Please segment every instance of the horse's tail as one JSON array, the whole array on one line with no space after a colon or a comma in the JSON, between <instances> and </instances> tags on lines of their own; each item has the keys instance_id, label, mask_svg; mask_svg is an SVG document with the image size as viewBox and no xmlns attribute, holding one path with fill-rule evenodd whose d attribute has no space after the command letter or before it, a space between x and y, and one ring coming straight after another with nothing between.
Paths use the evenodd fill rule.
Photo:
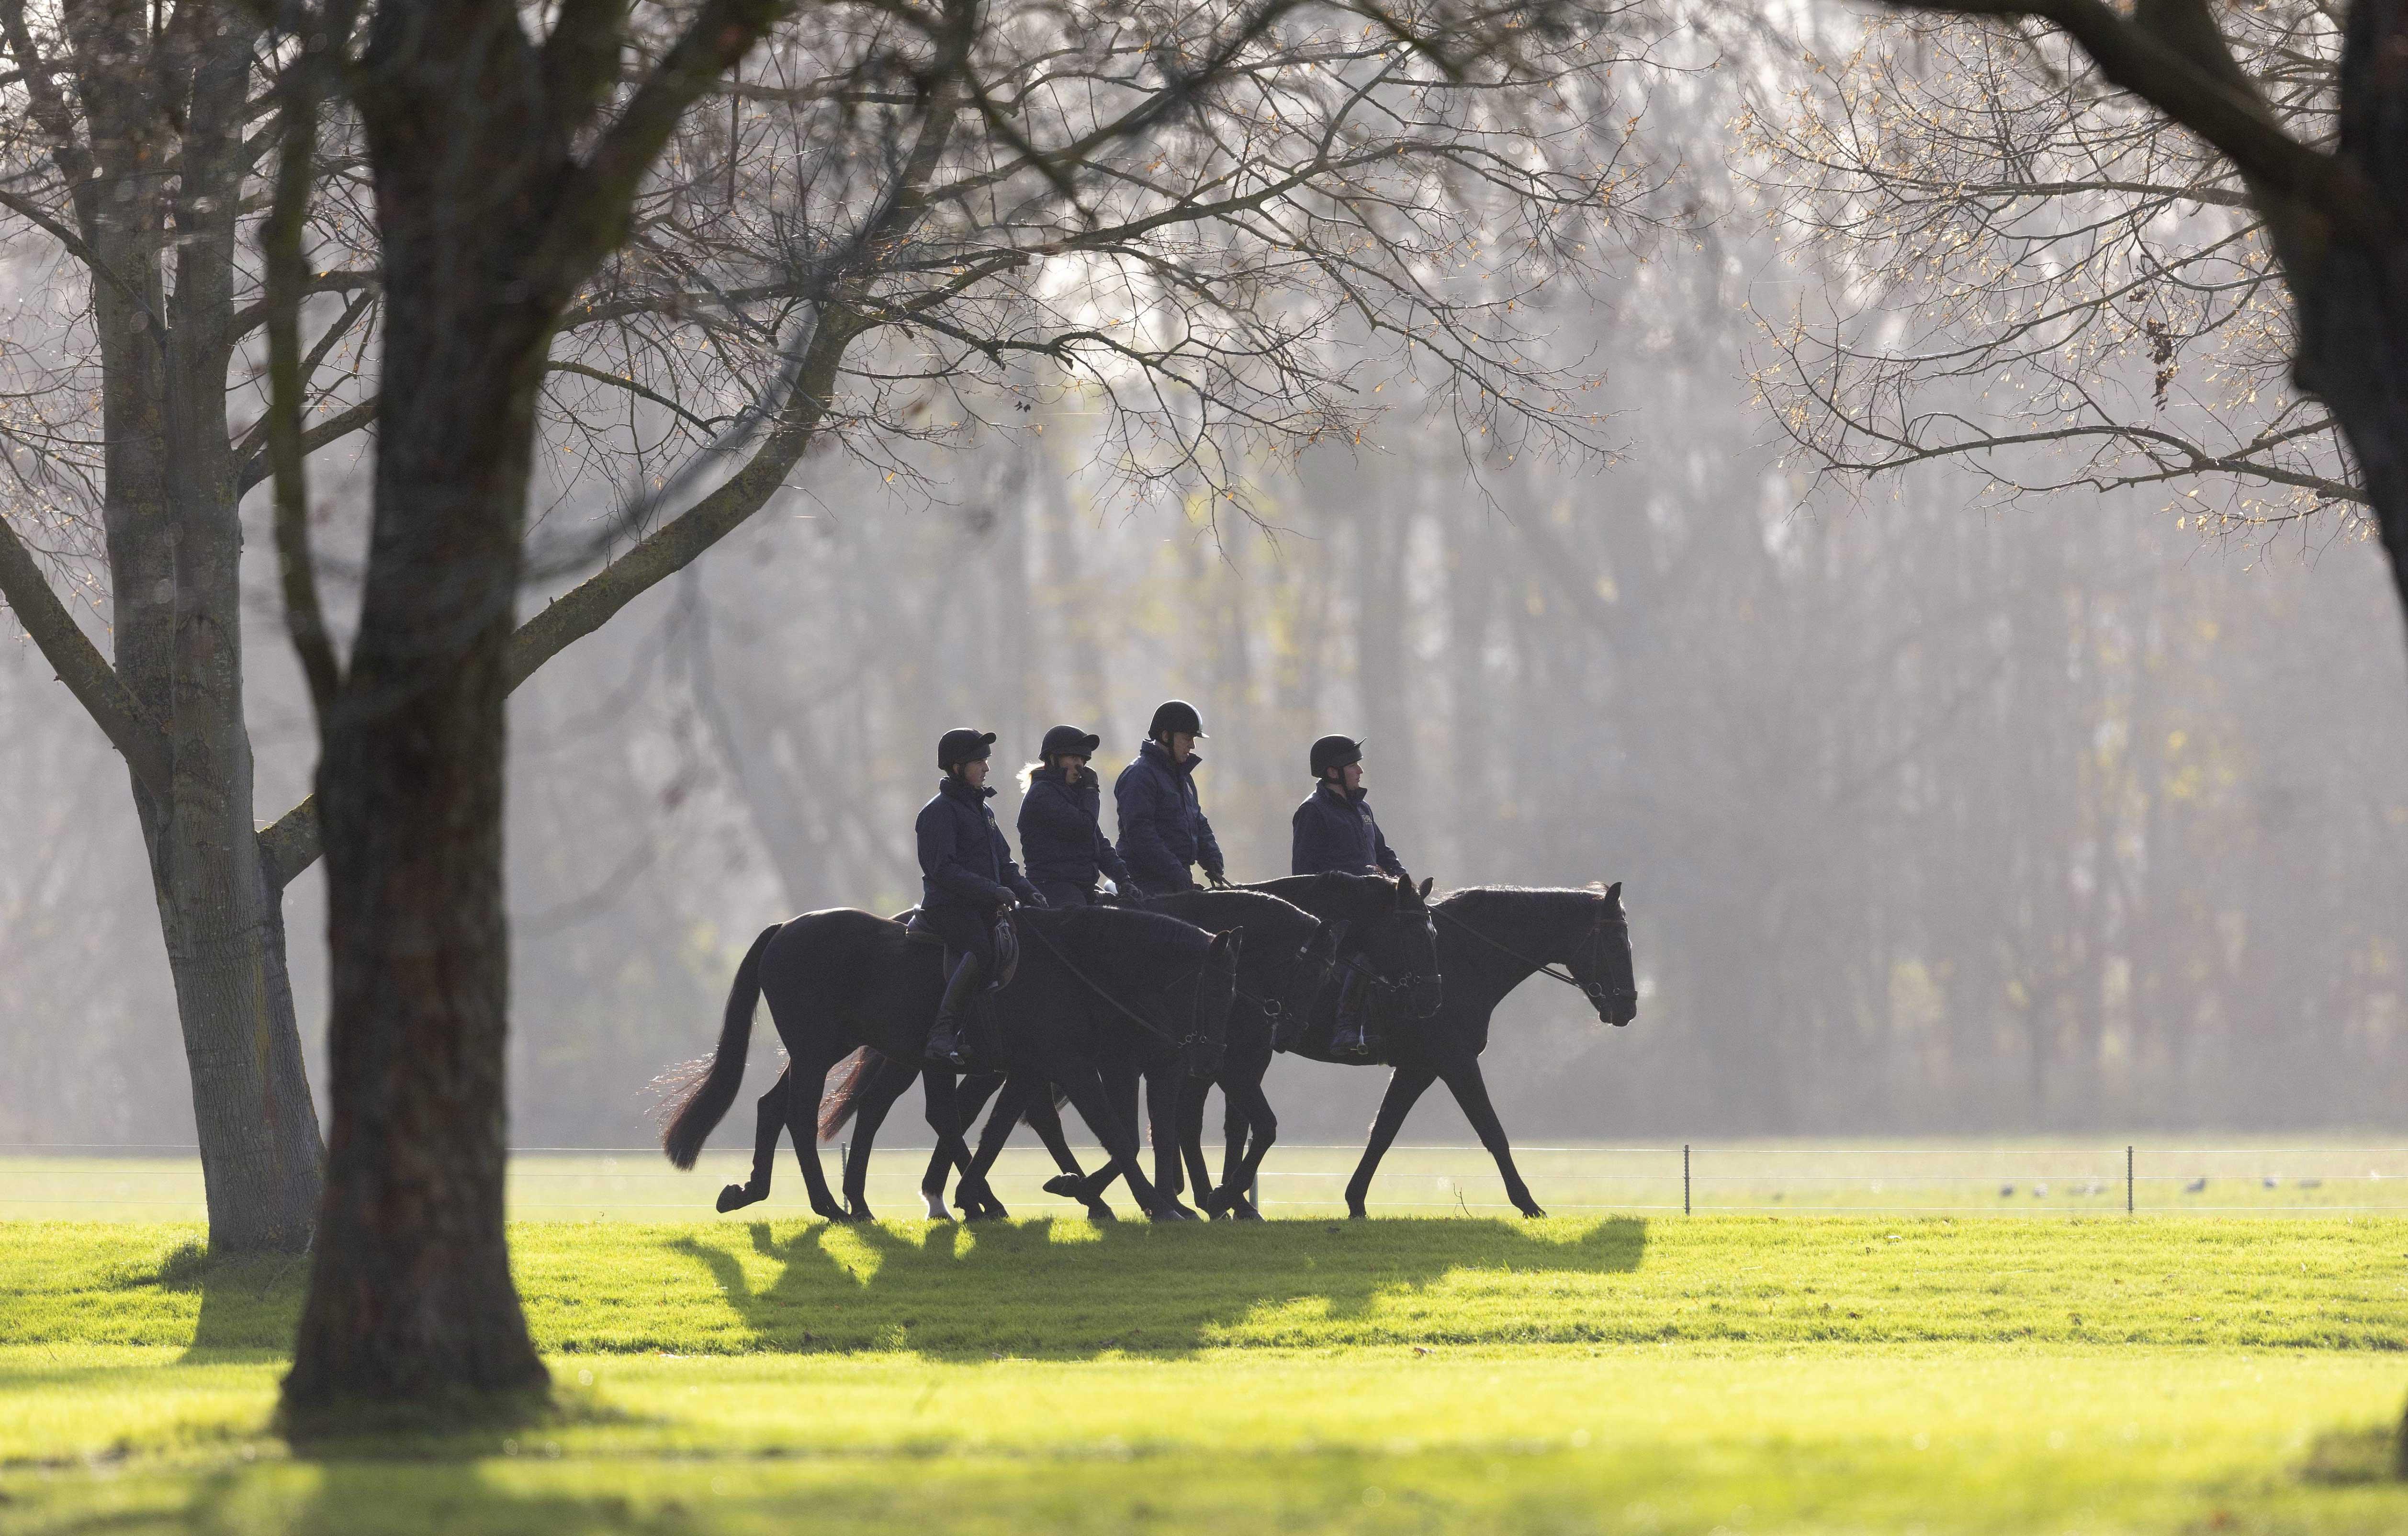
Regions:
<instances>
[{"instance_id":1,"label":"horse's tail","mask_svg":"<svg viewBox=\"0 0 2408 1536\"><path fill-rule=\"evenodd\" d=\"M832 1141L853 1115L860 1085L882 1057L865 1045L845 1057L831 1069L820 1099L817 1125L818 1140L823 1143Z\"/></svg>"},{"instance_id":2,"label":"horse's tail","mask_svg":"<svg viewBox=\"0 0 2408 1536\"><path fill-rule=\"evenodd\" d=\"M706 1070L673 1102L663 1140L665 1154L681 1170L692 1169L708 1136L730 1109L741 1084L759 993L758 969L762 954L784 925L773 925L762 931L741 962L731 987L718 1044Z\"/></svg>"}]
</instances>

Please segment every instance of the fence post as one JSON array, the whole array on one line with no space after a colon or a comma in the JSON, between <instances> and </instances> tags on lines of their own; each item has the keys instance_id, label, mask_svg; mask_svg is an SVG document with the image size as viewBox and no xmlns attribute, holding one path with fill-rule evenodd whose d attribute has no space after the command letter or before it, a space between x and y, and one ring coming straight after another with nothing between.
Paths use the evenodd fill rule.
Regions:
<instances>
[{"instance_id":1,"label":"fence post","mask_svg":"<svg viewBox=\"0 0 2408 1536\"><path fill-rule=\"evenodd\" d=\"M1247 1199L1259 1214L1261 1207L1261 1199L1259 1190L1259 1167L1250 1172Z\"/></svg>"},{"instance_id":2,"label":"fence post","mask_svg":"<svg viewBox=\"0 0 2408 1536\"><path fill-rule=\"evenodd\" d=\"M2134 1150L2131 1144L2128 1144L2127 1153L2127 1206L2128 1215L2134 1213Z\"/></svg>"},{"instance_id":3,"label":"fence post","mask_svg":"<svg viewBox=\"0 0 2408 1536\"><path fill-rule=\"evenodd\" d=\"M1690 1145L1684 1142L1684 1216L1691 1213Z\"/></svg>"}]
</instances>

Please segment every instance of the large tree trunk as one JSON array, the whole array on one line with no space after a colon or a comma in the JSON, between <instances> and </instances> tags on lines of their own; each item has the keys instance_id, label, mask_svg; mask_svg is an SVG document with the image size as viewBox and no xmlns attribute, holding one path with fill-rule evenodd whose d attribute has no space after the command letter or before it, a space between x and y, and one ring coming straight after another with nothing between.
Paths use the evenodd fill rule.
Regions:
<instances>
[{"instance_id":1,"label":"large tree trunk","mask_svg":"<svg viewBox=\"0 0 2408 1536\"><path fill-rule=\"evenodd\" d=\"M102 173L78 206L92 249L119 281L93 281L102 353L107 492L104 511L115 606L116 665L122 683L169 739L169 791L164 798L134 781L190 1070L213 1247L298 1252L308 1245L319 1193L321 1143L285 969L279 889L267 880L253 826L253 768L243 705L239 524L224 401L233 330L232 267L244 152L241 137L251 34L231 7L161 45L191 80L171 248L150 165L168 151L159 108L108 53L123 40L124 17L93 15L76 39L92 107L93 157L102 167L129 167L123 179ZM163 279L165 251L177 262L172 297Z\"/></svg>"},{"instance_id":2,"label":"large tree trunk","mask_svg":"<svg viewBox=\"0 0 2408 1536\"><path fill-rule=\"evenodd\" d=\"M388 294L370 560L349 674L326 711L317 791L329 886L331 1130L324 1206L285 1403L306 1414L337 1402L540 1389L547 1384L509 1275L504 1226L505 1061L509 959L503 885L505 703L536 390L552 321L546 295L532 294L522 266L543 227L540 167L562 165L561 146L532 128L524 44L507 7L391 7L379 14L365 66L382 87L365 108Z\"/></svg>"}]
</instances>

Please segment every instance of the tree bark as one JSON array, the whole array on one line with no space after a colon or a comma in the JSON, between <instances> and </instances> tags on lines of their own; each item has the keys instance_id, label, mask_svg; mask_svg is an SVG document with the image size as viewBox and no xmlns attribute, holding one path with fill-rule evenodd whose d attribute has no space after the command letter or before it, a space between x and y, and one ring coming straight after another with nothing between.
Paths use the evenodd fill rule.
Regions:
<instances>
[{"instance_id":1,"label":"tree bark","mask_svg":"<svg viewBox=\"0 0 2408 1536\"><path fill-rule=\"evenodd\" d=\"M288 1409L546 1386L509 1273L504 1223L508 931L503 890L504 707L536 391L552 321L524 278L545 171L563 162L529 85L529 50L509 10L392 6L379 12L364 67L380 90L365 104L387 296L370 558L348 676L325 714L317 790L329 883L331 1133L321 1236L285 1397Z\"/></svg>"},{"instance_id":2,"label":"tree bark","mask_svg":"<svg viewBox=\"0 0 2408 1536\"><path fill-rule=\"evenodd\" d=\"M504 1223L508 933L503 888L505 701L517 680L513 626L538 394L558 317L595 266L624 237L635 192L689 104L751 47L778 13L756 0L710 0L580 159L571 151L616 75L624 15L613 5L570 0L539 49L522 30L520 7L495 0L389 0L377 7L352 81L372 169L386 304L368 565L349 668L322 708L316 798L327 864L332 1133L312 1275L283 1400L302 1428L350 1403L539 1393L549 1385L510 1279Z\"/></svg>"},{"instance_id":3,"label":"tree bark","mask_svg":"<svg viewBox=\"0 0 2408 1536\"><path fill-rule=\"evenodd\" d=\"M189 1066L213 1248L298 1252L308 1243L319 1191L321 1143L285 967L279 885L269 883L253 829L253 768L243 707L239 523L229 444L225 380L234 339L233 260L245 158L242 131L251 32L231 7L184 7L150 53L127 44L145 31L139 7L77 10L69 36L88 122L89 152L57 133L92 280L103 366L104 521L114 602L115 686L165 744L163 756L128 755ZM171 144L158 93L177 93L184 130ZM154 166L174 151L181 156L174 193L163 198ZM20 12L6 17L12 51L31 63ZM74 643L63 634L44 640L56 660ZM172 249L177 277L171 296L163 277Z\"/></svg>"}]
</instances>

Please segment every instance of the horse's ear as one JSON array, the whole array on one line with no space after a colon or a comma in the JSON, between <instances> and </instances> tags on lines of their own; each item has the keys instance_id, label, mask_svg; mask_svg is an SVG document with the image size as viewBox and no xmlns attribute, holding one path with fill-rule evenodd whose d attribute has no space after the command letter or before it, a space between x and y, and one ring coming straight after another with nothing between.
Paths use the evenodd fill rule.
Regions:
<instances>
[{"instance_id":1,"label":"horse's ear","mask_svg":"<svg viewBox=\"0 0 2408 1536\"><path fill-rule=\"evenodd\" d=\"M1434 885L1434 877L1430 878L1426 878L1419 887L1419 897L1426 902Z\"/></svg>"},{"instance_id":2,"label":"horse's ear","mask_svg":"<svg viewBox=\"0 0 2408 1536\"><path fill-rule=\"evenodd\" d=\"M1214 955L1223 956L1234 962L1240 954L1243 946L1243 927L1234 927L1213 937L1211 943L1211 949Z\"/></svg>"},{"instance_id":3,"label":"horse's ear","mask_svg":"<svg viewBox=\"0 0 2408 1536\"><path fill-rule=\"evenodd\" d=\"M1618 881L1612 883L1605 891L1606 899L1618 905L1622 890L1622 883Z\"/></svg>"}]
</instances>

